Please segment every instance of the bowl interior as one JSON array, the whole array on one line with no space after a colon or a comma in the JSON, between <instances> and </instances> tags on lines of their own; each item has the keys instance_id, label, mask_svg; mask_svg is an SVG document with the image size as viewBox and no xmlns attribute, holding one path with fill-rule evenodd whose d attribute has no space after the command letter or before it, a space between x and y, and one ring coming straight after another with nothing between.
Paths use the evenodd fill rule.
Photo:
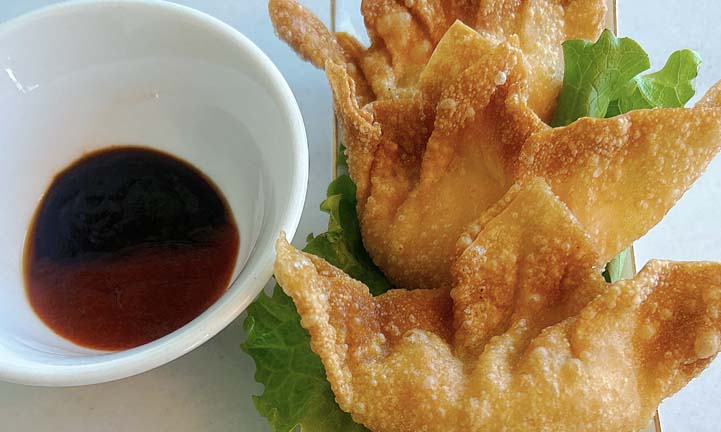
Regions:
<instances>
[{"instance_id":1,"label":"bowl interior","mask_svg":"<svg viewBox=\"0 0 721 432\"><path fill-rule=\"evenodd\" d=\"M123 1L69 4L40 11L0 27L0 119L0 140L4 157L0 159L0 195L7 204L0 216L0 374L11 380L42 380L43 367L56 365L64 367L116 362L164 347L165 354L148 361L121 375L136 373L180 355L219 331L251 301L270 275L273 239L281 229L295 231L306 185L302 147L305 139L296 105L275 68L252 44L220 23L188 9L161 3ZM170 152L199 168L219 186L231 206L241 236L240 251L232 283L227 293L202 315L178 331L146 346L118 353L105 353L83 348L57 336L36 317L26 297L22 271L23 242L37 204L55 174L87 152L115 145L139 145Z\"/></svg>"}]
</instances>

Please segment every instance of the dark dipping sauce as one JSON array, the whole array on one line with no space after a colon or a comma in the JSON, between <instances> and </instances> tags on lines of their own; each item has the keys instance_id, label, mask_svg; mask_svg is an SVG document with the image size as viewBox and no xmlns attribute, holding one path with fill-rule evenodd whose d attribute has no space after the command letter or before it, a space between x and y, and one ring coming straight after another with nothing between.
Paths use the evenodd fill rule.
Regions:
<instances>
[{"instance_id":1,"label":"dark dipping sauce","mask_svg":"<svg viewBox=\"0 0 721 432\"><path fill-rule=\"evenodd\" d=\"M224 293L232 276L239 248L239 234L230 210L223 196L210 180L192 166L174 157L157 151L135 147L115 147L87 155L57 175L39 205L26 240L24 264L28 296L37 315L57 334L81 346L110 351L132 348L155 340L179 328L199 315Z\"/></svg>"}]
</instances>

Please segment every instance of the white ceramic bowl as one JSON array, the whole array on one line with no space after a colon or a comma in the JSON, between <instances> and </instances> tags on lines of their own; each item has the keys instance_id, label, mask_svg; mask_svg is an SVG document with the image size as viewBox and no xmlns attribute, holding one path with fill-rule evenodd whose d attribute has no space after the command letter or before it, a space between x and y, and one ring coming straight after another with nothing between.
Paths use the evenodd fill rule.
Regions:
<instances>
[{"instance_id":1,"label":"white ceramic bowl","mask_svg":"<svg viewBox=\"0 0 721 432\"><path fill-rule=\"evenodd\" d=\"M134 375L171 361L203 343L229 324L251 302L271 276L275 238L282 229L292 236L301 215L307 184L307 143L301 115L290 89L270 60L250 41L228 25L192 9L157 1L82 1L53 6L0 25L0 147L0 194L3 204L0 214L0 379L26 384L58 386L98 383ZM167 151L192 163L212 178L225 194L239 226L241 244L233 281L225 295L199 317L174 333L138 348L113 353L84 349L54 334L33 312L26 296L21 267L24 239L37 203L55 174L88 151L123 144L141 145Z\"/></svg>"}]
</instances>

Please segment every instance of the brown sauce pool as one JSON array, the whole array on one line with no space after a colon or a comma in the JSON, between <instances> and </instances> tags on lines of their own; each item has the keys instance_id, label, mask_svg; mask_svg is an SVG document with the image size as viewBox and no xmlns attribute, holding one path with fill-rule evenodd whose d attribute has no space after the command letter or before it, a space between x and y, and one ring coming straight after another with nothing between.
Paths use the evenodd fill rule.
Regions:
<instances>
[{"instance_id":1,"label":"brown sauce pool","mask_svg":"<svg viewBox=\"0 0 721 432\"><path fill-rule=\"evenodd\" d=\"M57 334L81 346L110 351L132 348L152 341L181 327L202 313L224 293L232 276L239 248L239 234L229 207L217 187L197 169L174 157L157 151L136 147L117 147L89 154L77 161L56 176L39 204L27 235L24 256L24 269L28 298L37 315Z\"/></svg>"}]
</instances>

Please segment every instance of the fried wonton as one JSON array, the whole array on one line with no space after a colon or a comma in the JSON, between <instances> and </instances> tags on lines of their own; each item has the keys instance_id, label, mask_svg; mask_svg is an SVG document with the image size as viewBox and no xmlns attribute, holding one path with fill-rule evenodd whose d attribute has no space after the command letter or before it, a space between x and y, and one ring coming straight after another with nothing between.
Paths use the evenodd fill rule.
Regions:
<instances>
[{"instance_id":1,"label":"fried wonton","mask_svg":"<svg viewBox=\"0 0 721 432\"><path fill-rule=\"evenodd\" d=\"M721 264L652 261L633 279L606 285L592 265L597 259L590 236L566 206L541 179L530 179L516 186L471 229L454 268L453 290L398 290L373 298L366 287L320 259L296 250L282 238L277 243L276 278L296 304L303 326L310 332L312 349L320 356L339 405L357 421L375 431L564 431L597 430L625 432L643 427L662 399L675 392L709 364L721 347Z\"/></svg>"},{"instance_id":2,"label":"fried wonton","mask_svg":"<svg viewBox=\"0 0 721 432\"><path fill-rule=\"evenodd\" d=\"M518 179L542 175L590 232L602 265L655 225L698 177L721 147L721 109L713 104L716 98L708 97L696 108L684 109L639 110L610 119L583 119L565 128L551 129L541 122L525 104L526 72L521 63L522 53L508 42L496 42L458 23L453 25L437 48L419 82L420 98L408 97L360 108L349 94L334 88L338 110L346 126L351 174L358 184L359 215L365 244L374 261L396 285L411 288L450 286L450 267L456 256L453 245L468 224L477 218Z\"/></svg>"},{"instance_id":3,"label":"fried wonton","mask_svg":"<svg viewBox=\"0 0 721 432\"><path fill-rule=\"evenodd\" d=\"M350 66L355 84L364 89L358 93L361 101L367 103L374 99L391 98L404 90L415 86L436 46L457 19L472 28L501 40L516 37L518 46L524 53L533 79L529 93L530 105L541 118L549 121L554 111L563 76L562 41L575 38L596 39L603 28L607 7L605 0L485 0L478 1L460 0L415 0L411 1L383 0L364 0L360 6L372 46L364 48L350 35L343 33L332 35L317 18L293 0L270 0L269 7L271 18L278 34L300 54L319 68L324 68L328 62ZM372 96L366 91L372 88Z\"/></svg>"},{"instance_id":4,"label":"fried wonton","mask_svg":"<svg viewBox=\"0 0 721 432\"><path fill-rule=\"evenodd\" d=\"M721 145L721 112L713 96L694 109L641 110L611 119L583 119L565 128L551 129L534 113L534 86L541 82L532 56L554 44L535 33L537 20L557 34L553 22L579 29L598 19L594 1L551 2L547 1L463 3L420 1L403 4L393 1L365 1L363 9L373 44L367 51L346 36L333 36L313 17L293 0L271 0L270 9L280 36L320 67L323 60L333 93L351 175L357 186L357 202L364 244L376 264L395 285L410 289L451 287L451 266L457 257L454 245L465 229L504 194L516 180L543 176L591 235L601 265L657 223L706 167ZM420 62L411 61L407 43L422 34L434 49ZM467 22L482 23L487 32L479 32L455 19L459 17ZM390 63L370 74L367 62ZM389 51L373 61L373 50ZM659 173L661 180L645 174L649 172Z\"/></svg>"}]
</instances>

